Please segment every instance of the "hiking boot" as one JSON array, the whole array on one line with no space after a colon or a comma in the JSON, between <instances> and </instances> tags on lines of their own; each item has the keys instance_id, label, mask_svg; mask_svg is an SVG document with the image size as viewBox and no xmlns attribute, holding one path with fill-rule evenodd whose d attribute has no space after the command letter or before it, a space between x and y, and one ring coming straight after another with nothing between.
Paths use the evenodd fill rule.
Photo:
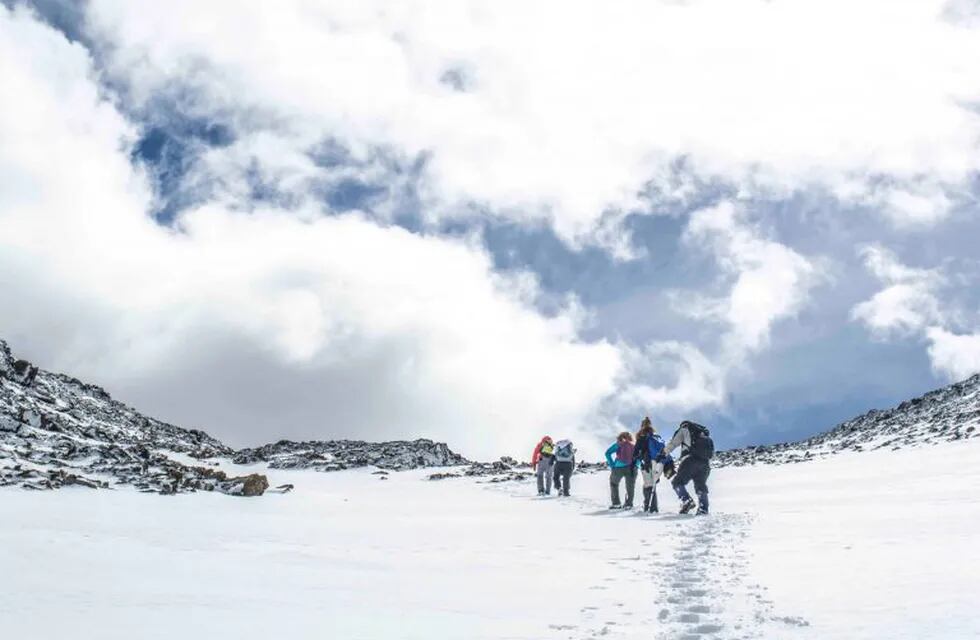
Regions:
<instances>
[{"instance_id":1,"label":"hiking boot","mask_svg":"<svg viewBox=\"0 0 980 640\"><path fill-rule=\"evenodd\" d=\"M618 504L613 504L608 507L609 510L615 510L622 509L622 505Z\"/></svg>"},{"instance_id":2,"label":"hiking boot","mask_svg":"<svg viewBox=\"0 0 980 640\"><path fill-rule=\"evenodd\" d=\"M622 508L625 510L632 510L633 508L633 504L631 503L625 503Z\"/></svg>"},{"instance_id":3,"label":"hiking boot","mask_svg":"<svg viewBox=\"0 0 980 640\"><path fill-rule=\"evenodd\" d=\"M690 512L696 505L695 501L691 497L682 502L679 512L681 514L686 514Z\"/></svg>"}]
</instances>

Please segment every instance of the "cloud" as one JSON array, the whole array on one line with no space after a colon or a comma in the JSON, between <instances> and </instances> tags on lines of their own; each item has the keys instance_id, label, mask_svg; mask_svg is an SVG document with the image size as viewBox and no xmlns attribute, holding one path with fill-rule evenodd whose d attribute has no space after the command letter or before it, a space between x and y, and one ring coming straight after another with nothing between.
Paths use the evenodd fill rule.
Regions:
<instances>
[{"instance_id":1,"label":"cloud","mask_svg":"<svg viewBox=\"0 0 980 640\"><path fill-rule=\"evenodd\" d=\"M876 337L885 339L904 338L925 339L928 343L927 352L934 372L949 379L962 379L980 370L980 333L959 333L950 329L952 325L969 324L969 314L961 314L955 299L948 297L941 299L939 294L957 277L949 278L943 268L926 269L910 267L902 263L892 251L879 245L869 245L861 249L861 255L868 270L887 286L852 309L851 318L864 323Z\"/></svg>"},{"instance_id":2,"label":"cloud","mask_svg":"<svg viewBox=\"0 0 980 640\"><path fill-rule=\"evenodd\" d=\"M626 364L623 390L616 397L622 408L643 411L674 413L721 405L725 395L725 372L708 358L695 345L674 341L664 341L649 344L642 348L629 348L624 350Z\"/></svg>"},{"instance_id":3,"label":"cloud","mask_svg":"<svg viewBox=\"0 0 980 640\"><path fill-rule=\"evenodd\" d=\"M719 264L724 278L731 285L725 297L712 299L697 295L687 296L685 292L675 293L675 301L685 305L683 310L692 317L719 321L728 328L724 340L725 360L734 362L767 346L772 328L776 322L792 317L806 304L810 291L826 277L821 267L783 244L765 237L761 231L745 220L745 213L737 204L727 202L697 211L692 215L684 236L686 245L695 250L706 246Z\"/></svg>"},{"instance_id":4,"label":"cloud","mask_svg":"<svg viewBox=\"0 0 980 640\"><path fill-rule=\"evenodd\" d=\"M406 158L424 158L420 193L428 219L466 218L485 207L510 220L549 223L568 242L602 242L621 258L633 256L622 238L609 237L610 218L633 210L658 211L659 203L644 196L667 184L678 161L700 178L734 184L743 196L790 193L815 186L845 201L878 210L900 227L931 226L950 214L980 167L980 117L972 106L980 97L980 67L964 63L980 56L978 27L942 2L763 2L759 0L703 0L696 2L563 3L560 7L530 7L525 3L459 1L449 7L423 2L392 4L373 0L345 3L287 0L275 3L183 0L138 5L124 0L93 0L88 4L86 32L101 48L107 73L135 105L176 87L193 95L197 113L230 115L244 140L254 135L277 138L278 153L253 155L256 162L276 166L284 188L293 189L318 170L280 158L297 158L328 137L356 150L386 149ZM229 163L216 159L208 167L216 179L232 182ZM215 153L237 154L249 143Z\"/></svg>"},{"instance_id":5,"label":"cloud","mask_svg":"<svg viewBox=\"0 0 980 640\"><path fill-rule=\"evenodd\" d=\"M311 205L285 209L270 204L236 212L218 198L184 211L169 228L156 224L149 214L155 201L147 177L131 166L129 153L136 138L133 126L100 93L87 51L23 13L0 9L0 103L0 170L6 178L0 197L0 273L6 274L0 292L0 334L47 366L98 381L142 409L186 425L200 425L239 445L283 437L360 436L370 438L425 436L446 439L470 455L487 456L507 451L540 430L573 433L613 389L622 364L618 349L604 340L584 341L578 336L582 311L571 304L544 315L535 309L538 281L527 273L498 274L485 250L473 241L416 234L351 213L328 217Z\"/></svg>"},{"instance_id":6,"label":"cloud","mask_svg":"<svg viewBox=\"0 0 980 640\"><path fill-rule=\"evenodd\" d=\"M928 354L934 371L950 379L955 380L963 379L973 374L980 372L980 333L966 334L962 335L953 333L939 327L932 327L927 330L926 334L929 341Z\"/></svg>"},{"instance_id":7,"label":"cloud","mask_svg":"<svg viewBox=\"0 0 980 640\"><path fill-rule=\"evenodd\" d=\"M911 268L902 264L890 249L877 245L868 245L859 250L866 268L887 286L852 309L850 318L863 322L877 337L886 338L894 334L909 336L919 333L931 324L943 322L944 318L935 291L946 282L944 276L937 270Z\"/></svg>"},{"instance_id":8,"label":"cloud","mask_svg":"<svg viewBox=\"0 0 980 640\"><path fill-rule=\"evenodd\" d=\"M720 277L714 287L725 290L723 295L711 296L692 290L673 290L669 298L675 311L709 327L722 326L714 349L688 341L654 341L641 348L624 348L626 380L621 391L614 399L620 410L649 411L656 415L673 417L689 411L723 408L728 394L728 380L734 371L746 369L751 356L767 348L775 324L793 317L807 305L812 289L828 279L823 266L765 235L763 230L749 220L743 206L727 201L692 213L682 239L688 253L709 255L720 266Z\"/></svg>"}]
</instances>

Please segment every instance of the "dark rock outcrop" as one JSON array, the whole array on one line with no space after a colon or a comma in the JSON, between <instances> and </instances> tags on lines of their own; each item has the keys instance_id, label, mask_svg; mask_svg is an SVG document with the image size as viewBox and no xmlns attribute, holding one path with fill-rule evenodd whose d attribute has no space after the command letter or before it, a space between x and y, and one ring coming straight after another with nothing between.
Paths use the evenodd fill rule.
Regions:
<instances>
[{"instance_id":1,"label":"dark rock outcrop","mask_svg":"<svg viewBox=\"0 0 980 640\"><path fill-rule=\"evenodd\" d=\"M368 466L397 471L420 468L454 466L469 464L466 459L450 450L446 444L424 439L411 441L392 441L379 443L345 440L295 442L285 440L255 448L239 450L233 457L233 462L240 464L267 463L271 469L311 469L319 471L333 471Z\"/></svg>"},{"instance_id":2,"label":"dark rock outcrop","mask_svg":"<svg viewBox=\"0 0 980 640\"><path fill-rule=\"evenodd\" d=\"M14 485L32 489L55 489L68 486L106 488L116 485L129 485L141 491L169 494L191 491L220 491L237 495L260 495L269 485L263 476L228 477L223 471L190 462L232 456L233 450L200 430L187 430L144 416L112 398L102 389L70 377L44 371L24 360L15 360L6 344L0 340L0 486Z\"/></svg>"},{"instance_id":3,"label":"dark rock outcrop","mask_svg":"<svg viewBox=\"0 0 980 640\"><path fill-rule=\"evenodd\" d=\"M775 464L803 462L847 451L865 451L881 449L899 449L917 445L961 440L978 436L977 428L980 424L980 373L965 380L903 402L893 408L885 410L874 410L845 422L830 430L807 439L795 442L747 447L719 452L712 462L713 466L740 466L756 464Z\"/></svg>"}]
</instances>

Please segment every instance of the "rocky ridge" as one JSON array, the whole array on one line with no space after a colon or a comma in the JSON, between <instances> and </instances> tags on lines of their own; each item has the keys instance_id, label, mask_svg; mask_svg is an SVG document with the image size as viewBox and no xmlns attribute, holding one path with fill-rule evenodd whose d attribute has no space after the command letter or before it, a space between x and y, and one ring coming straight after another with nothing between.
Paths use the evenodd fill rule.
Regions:
<instances>
[{"instance_id":1,"label":"rocky ridge","mask_svg":"<svg viewBox=\"0 0 980 640\"><path fill-rule=\"evenodd\" d=\"M262 495L269 487L268 478L260 474L231 475L218 465L265 463L271 469L305 469L329 471L371 466L394 471L427 467L470 465L469 461L450 450L446 444L424 439L376 443L349 440L298 442L285 441L237 451L201 430L184 429L143 415L111 397L104 389L61 374L47 372L26 361L15 359L6 343L0 339L0 486L19 486L29 489L54 489L74 485L92 488L107 488L125 484L141 491L168 494L198 491L214 491L243 496ZM292 489L292 484L276 487L282 492Z\"/></svg>"},{"instance_id":2,"label":"rocky ridge","mask_svg":"<svg viewBox=\"0 0 980 640\"><path fill-rule=\"evenodd\" d=\"M139 490L166 494L202 490L246 496L262 494L268 486L267 478L257 474L231 478L208 459L232 455L232 449L202 431L182 428L141 415L133 409L115 400L103 389L64 375L46 372L23 360L14 359L7 344L0 339L0 486L17 485L30 489L50 489L73 485L92 488L107 488L114 484L130 485Z\"/></svg>"},{"instance_id":3,"label":"rocky ridge","mask_svg":"<svg viewBox=\"0 0 980 640\"><path fill-rule=\"evenodd\" d=\"M235 464L267 463L271 469L310 469L318 471L334 471L367 466L373 466L386 470L399 471L418 468L456 466L470 464L468 460L452 451L445 443L439 443L426 439L419 439L412 441L392 441L379 443L345 440L296 442L285 440L255 448L243 449L235 453L232 459Z\"/></svg>"},{"instance_id":4,"label":"rocky ridge","mask_svg":"<svg viewBox=\"0 0 980 640\"><path fill-rule=\"evenodd\" d=\"M935 390L886 410L874 410L842 423L828 431L801 441L728 450L717 453L712 465L720 467L759 464L778 464L800 462L828 456L844 451L862 451L882 449L898 449L916 445L962 440L980 436L980 373L966 380Z\"/></svg>"}]
</instances>

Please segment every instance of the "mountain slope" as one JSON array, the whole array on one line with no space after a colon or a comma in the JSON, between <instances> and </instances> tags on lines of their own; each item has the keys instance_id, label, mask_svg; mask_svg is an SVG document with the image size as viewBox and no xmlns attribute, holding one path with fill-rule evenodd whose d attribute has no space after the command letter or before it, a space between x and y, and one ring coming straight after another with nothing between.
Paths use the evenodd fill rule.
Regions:
<instances>
[{"instance_id":1,"label":"mountain slope","mask_svg":"<svg viewBox=\"0 0 980 640\"><path fill-rule=\"evenodd\" d=\"M172 493L201 490L214 490L237 495L261 495L269 485L265 476L254 474L233 478L217 467L263 463L270 469L306 469L332 471L367 466L398 470L468 464L466 459L450 450L445 444L424 440L373 443L349 440L300 442L282 441L237 452L205 432L194 429L184 429L143 415L113 398L103 389L64 375L44 371L23 360L15 360L7 344L0 339L0 486L15 485L33 489L52 489L74 484L99 489L117 485L128 485L147 492Z\"/></svg>"},{"instance_id":2,"label":"mountain slope","mask_svg":"<svg viewBox=\"0 0 980 640\"><path fill-rule=\"evenodd\" d=\"M237 495L260 495L268 486L265 477L255 474L234 479L205 461L216 456L231 456L233 450L202 431L183 429L145 416L112 398L105 390L64 375L46 372L22 360L15 360L5 342L0 341L0 485L19 485L26 488L47 489L70 485L105 488L113 484L130 485L140 490L164 493L199 490L214 490Z\"/></svg>"},{"instance_id":3,"label":"mountain slope","mask_svg":"<svg viewBox=\"0 0 980 640\"><path fill-rule=\"evenodd\" d=\"M776 464L801 461L833 455L842 451L857 451L881 449L899 449L918 444L961 440L980 436L980 373L963 381L935 390L886 410L874 410L845 422L828 431L801 441L737 449L720 452L713 461L714 466L738 466L757 463Z\"/></svg>"}]
</instances>

